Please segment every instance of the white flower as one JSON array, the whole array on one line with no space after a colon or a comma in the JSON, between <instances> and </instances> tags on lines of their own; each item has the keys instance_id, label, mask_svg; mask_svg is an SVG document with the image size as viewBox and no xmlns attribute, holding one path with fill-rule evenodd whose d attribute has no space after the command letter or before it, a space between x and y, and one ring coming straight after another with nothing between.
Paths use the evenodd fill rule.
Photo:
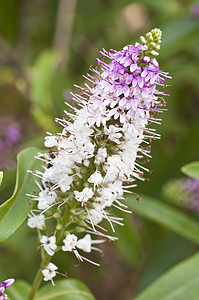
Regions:
<instances>
[{"instance_id":1,"label":"white flower","mask_svg":"<svg viewBox=\"0 0 199 300\"><path fill-rule=\"evenodd\" d=\"M116 196L110 188L102 188L100 191L101 197L100 197L95 200L98 200L101 204L103 208L108 207L110 207L115 200L116 200Z\"/></svg>"},{"instance_id":2,"label":"white flower","mask_svg":"<svg viewBox=\"0 0 199 300\"><path fill-rule=\"evenodd\" d=\"M64 240L63 239L64 245L63 247L62 245L62 250L65 251L74 251L77 244L77 237L73 234L68 234Z\"/></svg>"},{"instance_id":3,"label":"white flower","mask_svg":"<svg viewBox=\"0 0 199 300\"><path fill-rule=\"evenodd\" d=\"M40 230L43 230L45 226L45 219L44 215L35 215L32 211L31 214L29 214L28 222L27 223L30 228L36 228Z\"/></svg>"},{"instance_id":4,"label":"white flower","mask_svg":"<svg viewBox=\"0 0 199 300\"><path fill-rule=\"evenodd\" d=\"M105 167L107 172L106 173L104 180L106 182L112 182L116 180L118 178L123 180L126 181L129 179L130 179L129 168L129 164L124 163L122 160L120 155L113 155L109 157L108 158Z\"/></svg>"},{"instance_id":5,"label":"white flower","mask_svg":"<svg viewBox=\"0 0 199 300\"><path fill-rule=\"evenodd\" d=\"M39 197L37 198L38 202L38 208L41 210L48 208L51 204L55 202L57 196L55 192L54 191L50 191L47 189L44 190L39 193Z\"/></svg>"},{"instance_id":6,"label":"white flower","mask_svg":"<svg viewBox=\"0 0 199 300\"><path fill-rule=\"evenodd\" d=\"M107 149L105 148L99 148L96 156L95 157L95 163L98 164L105 162L105 160L107 156Z\"/></svg>"},{"instance_id":7,"label":"white flower","mask_svg":"<svg viewBox=\"0 0 199 300\"><path fill-rule=\"evenodd\" d=\"M91 223L93 223L95 225L99 224L103 219L104 217L102 210L103 209L101 204L95 203L94 202L94 207L96 208L89 210L89 214L87 218L88 219L90 219Z\"/></svg>"},{"instance_id":8,"label":"white flower","mask_svg":"<svg viewBox=\"0 0 199 300\"><path fill-rule=\"evenodd\" d=\"M84 236L84 238L78 240L77 243L77 248L78 248L86 252L91 252L91 247L92 241L91 236L92 235L88 234Z\"/></svg>"},{"instance_id":9,"label":"white flower","mask_svg":"<svg viewBox=\"0 0 199 300\"><path fill-rule=\"evenodd\" d=\"M70 190L72 182L73 182L73 180L71 176L68 176L67 174L59 181L58 185L59 185L62 192L67 192L65 191Z\"/></svg>"},{"instance_id":10,"label":"white flower","mask_svg":"<svg viewBox=\"0 0 199 300\"><path fill-rule=\"evenodd\" d=\"M52 237L45 236L43 235L40 240L41 244L42 242L42 246L44 246L45 251L51 256L53 256L55 251L57 247L56 242L56 237L54 236L50 236Z\"/></svg>"},{"instance_id":11,"label":"white flower","mask_svg":"<svg viewBox=\"0 0 199 300\"><path fill-rule=\"evenodd\" d=\"M88 201L88 199L92 198L93 194L93 190L90 188L87 187L85 188L80 192L78 191L74 191L75 197L76 200L83 203Z\"/></svg>"},{"instance_id":12,"label":"white flower","mask_svg":"<svg viewBox=\"0 0 199 300\"><path fill-rule=\"evenodd\" d=\"M118 144L121 143L119 139L122 137L122 134L118 132L121 131L121 128L118 128L113 125L110 125L109 128L105 127L104 130L105 134L107 134L109 138L109 139Z\"/></svg>"},{"instance_id":13,"label":"white flower","mask_svg":"<svg viewBox=\"0 0 199 300\"><path fill-rule=\"evenodd\" d=\"M86 234L84 237L84 238L78 240L77 243L77 248L78 248L84 251L90 253L92 249L97 250L98 250L97 248L93 247L92 248L92 244L98 244L103 242L106 240L93 240L92 241L91 236L90 234Z\"/></svg>"},{"instance_id":14,"label":"white flower","mask_svg":"<svg viewBox=\"0 0 199 300\"><path fill-rule=\"evenodd\" d=\"M53 147L58 145L58 137L53 135L49 135L51 136L46 136L45 139L45 144L44 142L45 147Z\"/></svg>"},{"instance_id":15,"label":"white flower","mask_svg":"<svg viewBox=\"0 0 199 300\"><path fill-rule=\"evenodd\" d=\"M94 183L94 187L96 185L98 185L103 182L103 178L100 172L98 171L97 171L91 175L88 179L88 182L93 183Z\"/></svg>"},{"instance_id":16,"label":"white flower","mask_svg":"<svg viewBox=\"0 0 199 300\"><path fill-rule=\"evenodd\" d=\"M42 270L42 273L44 277L43 279L44 281L48 281L51 280L51 281L54 286L54 283L52 279L56 276L56 271L58 268L56 265L50 262L44 270Z\"/></svg>"},{"instance_id":17,"label":"white flower","mask_svg":"<svg viewBox=\"0 0 199 300\"><path fill-rule=\"evenodd\" d=\"M83 159L87 159L93 157L94 153L95 145L94 145L89 141L85 141L87 142L80 146L79 148L79 152L83 158Z\"/></svg>"},{"instance_id":18,"label":"white flower","mask_svg":"<svg viewBox=\"0 0 199 300\"><path fill-rule=\"evenodd\" d=\"M93 133L93 129L91 128L83 122L82 121L82 120L77 118L74 123L69 125L68 128L71 132L73 132L75 138L80 140L81 139L85 139L89 137Z\"/></svg>"},{"instance_id":19,"label":"white flower","mask_svg":"<svg viewBox=\"0 0 199 300\"><path fill-rule=\"evenodd\" d=\"M111 183L109 183L108 187L109 191L110 191L115 195L116 199L117 197L121 197L123 195L124 191L122 184L122 180L117 180Z\"/></svg>"},{"instance_id":20,"label":"white flower","mask_svg":"<svg viewBox=\"0 0 199 300\"><path fill-rule=\"evenodd\" d=\"M43 183L45 186L46 182L50 182L54 184L53 187L53 189L58 188L60 188L62 192L65 192L70 189L73 178L66 173L71 172L71 169L64 165L64 161L62 164L62 160L57 158L58 159L53 162L55 164L50 168L45 170L45 171L43 175Z\"/></svg>"}]
</instances>

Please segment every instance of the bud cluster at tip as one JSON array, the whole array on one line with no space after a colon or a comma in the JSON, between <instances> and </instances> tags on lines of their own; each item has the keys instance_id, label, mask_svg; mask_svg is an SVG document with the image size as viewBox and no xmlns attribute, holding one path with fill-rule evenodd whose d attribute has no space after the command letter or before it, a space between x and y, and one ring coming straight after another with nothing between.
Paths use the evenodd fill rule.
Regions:
<instances>
[{"instance_id":1,"label":"bud cluster at tip","mask_svg":"<svg viewBox=\"0 0 199 300\"><path fill-rule=\"evenodd\" d=\"M148 49L145 51L145 55L156 56L160 55L159 54L158 51L160 48L162 32L160 29L154 28L156 29L152 29L149 33L146 34L146 38L142 36L141 35L140 39L143 45L146 45Z\"/></svg>"}]
</instances>

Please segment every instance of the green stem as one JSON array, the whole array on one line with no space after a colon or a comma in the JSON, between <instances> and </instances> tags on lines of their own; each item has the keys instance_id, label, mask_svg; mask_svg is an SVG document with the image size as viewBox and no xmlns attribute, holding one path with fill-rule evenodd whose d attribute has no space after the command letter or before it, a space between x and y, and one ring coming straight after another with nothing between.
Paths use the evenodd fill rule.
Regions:
<instances>
[{"instance_id":1,"label":"green stem","mask_svg":"<svg viewBox=\"0 0 199 300\"><path fill-rule=\"evenodd\" d=\"M41 283L43 275L41 271L46 268L46 267L50 261L52 256L49 256L47 253L42 260L41 266L38 271L35 277L30 294L28 300L34 300L36 293ZM58 230L57 229L56 238L57 244L58 244L64 233L66 226L70 225L71 222L70 221L71 213L69 208L67 206L66 208L62 223L62 229Z\"/></svg>"},{"instance_id":2,"label":"green stem","mask_svg":"<svg viewBox=\"0 0 199 300\"><path fill-rule=\"evenodd\" d=\"M47 266L51 259L51 256L47 255L49 254L46 254L42 262L41 266L38 271L35 277L32 287L28 300L34 300L34 298L39 287L40 286L43 275L41 271Z\"/></svg>"}]
</instances>

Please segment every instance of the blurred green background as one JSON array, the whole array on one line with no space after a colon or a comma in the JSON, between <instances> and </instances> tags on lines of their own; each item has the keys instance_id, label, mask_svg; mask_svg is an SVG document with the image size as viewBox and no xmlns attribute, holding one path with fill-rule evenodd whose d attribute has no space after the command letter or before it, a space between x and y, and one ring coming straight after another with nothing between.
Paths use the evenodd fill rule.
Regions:
<instances>
[{"instance_id":1,"label":"blurred green background","mask_svg":"<svg viewBox=\"0 0 199 300\"><path fill-rule=\"evenodd\" d=\"M65 108L64 100L71 101L70 91L74 90L73 83L81 85L84 80L81 75L86 73L90 65L95 65L95 57L100 57L99 50L103 48L120 50L123 46L139 41L139 36L144 35L153 28L158 27L163 31L162 43L159 57L160 69L169 72L174 79L166 83L173 85L166 89L171 96L166 98L168 111L162 115L162 125L157 125L157 131L162 135L162 139L152 143L152 160L147 165L154 172L148 176L150 180L143 183L139 181L135 193L144 194L162 200L162 188L169 179L182 177L180 167L186 163L199 159L199 3L187 0L142 0L138 2L130 0L62 0L58 1L36 0L0 0L0 7L0 161L0 169L4 171L4 180L1 189L1 202L5 201L12 194L15 180L16 154L26 146L43 147L43 140L46 131L56 132L60 129L54 121L54 117L61 117ZM61 265L63 272L67 271L69 277L76 276L85 282L98 299L109 300L130 299L165 271L195 251L196 247L193 243L149 221L145 220L135 214L125 217L125 228L118 228L117 231L121 241L103 246L104 256L101 260L101 267L97 268L86 263L74 268L75 261L72 254L61 254L54 260ZM10 277L32 281L39 264L39 256L35 251L37 243L36 233L23 225L16 234L0 247L0 280ZM199 215L185 211L197 220Z\"/></svg>"}]
</instances>

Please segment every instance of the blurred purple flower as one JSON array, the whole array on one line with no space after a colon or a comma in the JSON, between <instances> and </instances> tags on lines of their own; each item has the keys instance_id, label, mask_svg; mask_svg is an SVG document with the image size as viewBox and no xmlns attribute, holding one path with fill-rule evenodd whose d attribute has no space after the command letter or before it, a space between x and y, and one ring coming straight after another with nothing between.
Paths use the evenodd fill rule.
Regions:
<instances>
[{"instance_id":1,"label":"blurred purple flower","mask_svg":"<svg viewBox=\"0 0 199 300\"><path fill-rule=\"evenodd\" d=\"M199 18L199 2L196 2L192 4L191 9L193 15L197 18Z\"/></svg>"},{"instance_id":2,"label":"blurred purple flower","mask_svg":"<svg viewBox=\"0 0 199 300\"><path fill-rule=\"evenodd\" d=\"M8 279L4 281L0 284L0 300L7 300L8 298L6 294L4 294L5 289L12 285L13 284L15 280L13 278L9 278L11 279Z\"/></svg>"},{"instance_id":3,"label":"blurred purple flower","mask_svg":"<svg viewBox=\"0 0 199 300\"><path fill-rule=\"evenodd\" d=\"M166 183L163 189L163 193L165 197L168 201L181 207L187 208L191 209L191 210L199 213L199 181L198 179L190 178L182 178L180 179L173 179Z\"/></svg>"},{"instance_id":4,"label":"blurred purple flower","mask_svg":"<svg viewBox=\"0 0 199 300\"><path fill-rule=\"evenodd\" d=\"M21 130L21 125L17 122L9 122L9 120L2 121L1 119L0 128L0 149L1 153L0 160L0 169L10 169L15 167L15 160L13 159L13 155L15 156L18 150L18 147L14 146L18 144L22 137Z\"/></svg>"},{"instance_id":5,"label":"blurred purple flower","mask_svg":"<svg viewBox=\"0 0 199 300\"><path fill-rule=\"evenodd\" d=\"M184 180L184 188L188 191L189 195L189 200L187 204L187 206L193 210L197 210L195 211L199 212L199 181L198 179L188 178Z\"/></svg>"},{"instance_id":6,"label":"blurred purple flower","mask_svg":"<svg viewBox=\"0 0 199 300\"><path fill-rule=\"evenodd\" d=\"M5 138L5 143L10 146L12 146L12 145L17 143L20 139L21 135L21 129L19 124L15 122L13 123L11 123L8 127L6 131Z\"/></svg>"},{"instance_id":7,"label":"blurred purple flower","mask_svg":"<svg viewBox=\"0 0 199 300\"><path fill-rule=\"evenodd\" d=\"M4 140L0 138L0 150L3 150L5 148L5 144Z\"/></svg>"}]
</instances>

